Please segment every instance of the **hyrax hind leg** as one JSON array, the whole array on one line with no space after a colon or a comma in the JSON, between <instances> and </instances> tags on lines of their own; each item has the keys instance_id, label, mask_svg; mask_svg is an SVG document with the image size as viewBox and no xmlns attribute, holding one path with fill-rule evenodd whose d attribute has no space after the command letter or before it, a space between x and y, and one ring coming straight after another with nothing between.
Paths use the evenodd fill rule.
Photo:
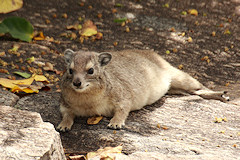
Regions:
<instances>
[{"instance_id":1,"label":"hyrax hind leg","mask_svg":"<svg viewBox=\"0 0 240 160\"><path fill-rule=\"evenodd\" d=\"M171 68L170 71L172 79L171 83L171 87L169 91L167 92L170 94L180 94L184 95L191 94L202 96L200 97L207 99L212 99L219 100L224 102L229 101L229 97L225 96L226 92L224 91L213 91L209 89L204 86L198 81L192 77L190 75L175 68Z\"/></svg>"}]
</instances>

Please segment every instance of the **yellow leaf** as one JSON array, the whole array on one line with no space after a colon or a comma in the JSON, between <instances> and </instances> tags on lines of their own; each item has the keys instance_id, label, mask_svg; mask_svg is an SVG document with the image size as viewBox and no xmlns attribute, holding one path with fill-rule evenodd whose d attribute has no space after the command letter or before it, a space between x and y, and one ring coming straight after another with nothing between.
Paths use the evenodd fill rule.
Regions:
<instances>
[{"instance_id":1,"label":"yellow leaf","mask_svg":"<svg viewBox=\"0 0 240 160\"><path fill-rule=\"evenodd\" d=\"M45 82L49 83L49 82L45 76L43 75L35 75L34 78L35 81Z\"/></svg>"},{"instance_id":2,"label":"yellow leaf","mask_svg":"<svg viewBox=\"0 0 240 160\"><path fill-rule=\"evenodd\" d=\"M192 42L193 41L191 37L188 37L188 42Z\"/></svg>"},{"instance_id":3,"label":"yellow leaf","mask_svg":"<svg viewBox=\"0 0 240 160\"><path fill-rule=\"evenodd\" d=\"M0 0L0 13L7 13L17 10L21 8L23 4L23 0Z\"/></svg>"},{"instance_id":4,"label":"yellow leaf","mask_svg":"<svg viewBox=\"0 0 240 160\"><path fill-rule=\"evenodd\" d=\"M198 11L195 9L191 9L187 11L189 12L188 13L192 15L198 16Z\"/></svg>"},{"instance_id":5,"label":"yellow leaf","mask_svg":"<svg viewBox=\"0 0 240 160\"><path fill-rule=\"evenodd\" d=\"M16 85L11 82L13 80L6 79L4 78L0 78L0 84L4 87L8 88L12 88L16 86Z\"/></svg>"},{"instance_id":6,"label":"yellow leaf","mask_svg":"<svg viewBox=\"0 0 240 160\"><path fill-rule=\"evenodd\" d=\"M183 69L183 65L181 64L177 67L181 70Z\"/></svg>"},{"instance_id":7,"label":"yellow leaf","mask_svg":"<svg viewBox=\"0 0 240 160\"><path fill-rule=\"evenodd\" d=\"M101 116L99 117L94 117L88 118L87 123L87 124L94 125L92 124L97 124L101 121L103 117Z\"/></svg>"},{"instance_id":8,"label":"yellow leaf","mask_svg":"<svg viewBox=\"0 0 240 160\"><path fill-rule=\"evenodd\" d=\"M89 37L97 34L97 29L96 24L95 26L91 20L87 20L83 25L82 31L80 32L81 36L84 36Z\"/></svg>"},{"instance_id":9,"label":"yellow leaf","mask_svg":"<svg viewBox=\"0 0 240 160\"><path fill-rule=\"evenodd\" d=\"M26 93L34 93L32 92L38 93L40 88L41 88L40 86L32 85L31 85L35 79L35 81L38 81L45 82L49 83L49 82L45 76L41 75L37 75L33 74L31 78L19 80L13 80L2 78L0 78L0 85L1 85L7 88L10 88L12 92L17 92L22 91Z\"/></svg>"},{"instance_id":10,"label":"yellow leaf","mask_svg":"<svg viewBox=\"0 0 240 160\"><path fill-rule=\"evenodd\" d=\"M21 91L27 93L37 93L40 91L36 88L38 87L30 86L20 86L22 87L18 86L16 86L12 88L11 91L13 92L17 92Z\"/></svg>"},{"instance_id":11,"label":"yellow leaf","mask_svg":"<svg viewBox=\"0 0 240 160\"><path fill-rule=\"evenodd\" d=\"M85 31L80 34L83 36L89 37L97 34L97 30L91 28L87 28L84 30Z\"/></svg>"},{"instance_id":12,"label":"yellow leaf","mask_svg":"<svg viewBox=\"0 0 240 160\"><path fill-rule=\"evenodd\" d=\"M215 121L213 122L217 123L221 123L223 121L222 118L215 117Z\"/></svg>"}]
</instances>

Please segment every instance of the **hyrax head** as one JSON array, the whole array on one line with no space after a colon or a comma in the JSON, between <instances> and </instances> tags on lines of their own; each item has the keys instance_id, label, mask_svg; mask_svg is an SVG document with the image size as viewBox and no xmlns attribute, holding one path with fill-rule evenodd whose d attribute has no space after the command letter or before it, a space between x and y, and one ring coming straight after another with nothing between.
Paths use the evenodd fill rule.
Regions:
<instances>
[{"instance_id":1,"label":"hyrax head","mask_svg":"<svg viewBox=\"0 0 240 160\"><path fill-rule=\"evenodd\" d=\"M75 91L79 92L83 92L91 88L91 87L95 87L99 86L101 82L100 81L101 77L103 74L103 67L107 65L111 60L112 56L111 54L106 52L102 53L91 52L81 51L75 52L69 49L67 49L64 53L66 64L67 62L67 78L70 79L71 86Z\"/></svg>"}]
</instances>

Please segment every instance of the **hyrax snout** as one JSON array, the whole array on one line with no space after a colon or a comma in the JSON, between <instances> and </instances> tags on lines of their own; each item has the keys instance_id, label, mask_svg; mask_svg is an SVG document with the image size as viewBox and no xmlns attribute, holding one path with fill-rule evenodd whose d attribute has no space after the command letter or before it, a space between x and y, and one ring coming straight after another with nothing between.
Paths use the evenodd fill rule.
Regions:
<instances>
[{"instance_id":1,"label":"hyrax snout","mask_svg":"<svg viewBox=\"0 0 240 160\"><path fill-rule=\"evenodd\" d=\"M155 102L167 93L180 94L195 94L208 99L216 99L224 101L228 100L228 98L224 96L222 91L216 92L208 89L188 74L173 67L156 53L151 51L143 50L128 50L113 52L105 52L101 53L93 52L79 51L75 52L69 49L65 50L65 59L67 66L67 70L63 76L61 83L61 95L60 110L62 114L62 120L58 127L60 131L70 130L76 116L94 116L99 115L112 117L108 126L109 128L118 129L122 128L125 124L125 121L130 111L136 110L140 109L146 105L149 105Z\"/></svg>"}]
</instances>

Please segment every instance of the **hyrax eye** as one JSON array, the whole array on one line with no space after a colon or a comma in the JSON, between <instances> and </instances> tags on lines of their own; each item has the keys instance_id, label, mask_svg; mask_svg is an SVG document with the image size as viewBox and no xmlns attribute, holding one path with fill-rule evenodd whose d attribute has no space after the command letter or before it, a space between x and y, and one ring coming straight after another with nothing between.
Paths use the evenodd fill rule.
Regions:
<instances>
[{"instance_id":1,"label":"hyrax eye","mask_svg":"<svg viewBox=\"0 0 240 160\"><path fill-rule=\"evenodd\" d=\"M71 69L69 69L69 73L72 74L73 72L73 70Z\"/></svg>"},{"instance_id":2,"label":"hyrax eye","mask_svg":"<svg viewBox=\"0 0 240 160\"><path fill-rule=\"evenodd\" d=\"M92 68L91 68L86 72L89 74L93 74L94 73L94 69Z\"/></svg>"}]
</instances>

